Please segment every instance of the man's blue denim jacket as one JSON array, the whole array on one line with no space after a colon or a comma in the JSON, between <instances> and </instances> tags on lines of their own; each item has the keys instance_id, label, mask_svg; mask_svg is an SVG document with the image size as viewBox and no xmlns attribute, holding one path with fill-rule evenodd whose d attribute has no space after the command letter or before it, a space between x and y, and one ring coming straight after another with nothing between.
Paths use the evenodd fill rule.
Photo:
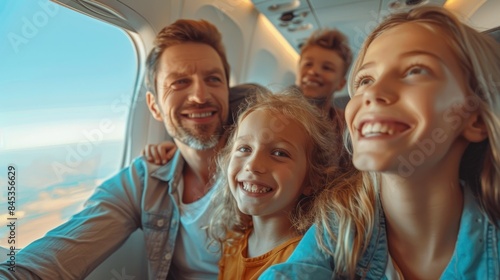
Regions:
<instances>
[{"instance_id":1,"label":"man's blue denim jacket","mask_svg":"<svg viewBox=\"0 0 500 280\"><path fill-rule=\"evenodd\" d=\"M465 187L464 194L464 208L462 214L457 242L454 253L451 260L439 279L467 279L496 280L500 279L500 230L491 223L480 209L476 200L469 189ZM314 225L305 235L294 252L285 263L274 265L264 272L259 279L313 279L317 280L326 279L336 279L343 278L333 274L334 263L333 258L320 250L315 239L316 229ZM356 268L356 278L363 279L386 279L385 272L388 260L388 252L385 219L379 203L376 215L377 219L369 245Z\"/></svg>"}]
</instances>

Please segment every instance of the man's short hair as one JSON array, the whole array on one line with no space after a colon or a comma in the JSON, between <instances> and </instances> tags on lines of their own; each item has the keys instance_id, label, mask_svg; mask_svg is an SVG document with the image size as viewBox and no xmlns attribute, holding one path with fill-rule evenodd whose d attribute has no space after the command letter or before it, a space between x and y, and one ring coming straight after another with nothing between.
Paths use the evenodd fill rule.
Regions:
<instances>
[{"instance_id":1,"label":"man's short hair","mask_svg":"<svg viewBox=\"0 0 500 280\"><path fill-rule=\"evenodd\" d=\"M207 21L203 20L198 21L194 20L180 19L162 29L156 37L153 48L149 54L146 61L146 84L148 91L156 95L156 76L158 68L158 62L165 49L172 46L187 43L199 43L206 44L213 48L218 54L222 62L226 77L226 83L229 84L229 77L230 69L222 42L222 36L216 27Z\"/></svg>"},{"instance_id":2,"label":"man's short hair","mask_svg":"<svg viewBox=\"0 0 500 280\"><path fill-rule=\"evenodd\" d=\"M344 62L344 76L346 75L352 61L352 52L349 46L348 39L343 33L336 29L322 29L314 32L307 40L303 45L300 52L301 58L305 51L309 48L313 46L318 46L330 50L337 52Z\"/></svg>"}]
</instances>

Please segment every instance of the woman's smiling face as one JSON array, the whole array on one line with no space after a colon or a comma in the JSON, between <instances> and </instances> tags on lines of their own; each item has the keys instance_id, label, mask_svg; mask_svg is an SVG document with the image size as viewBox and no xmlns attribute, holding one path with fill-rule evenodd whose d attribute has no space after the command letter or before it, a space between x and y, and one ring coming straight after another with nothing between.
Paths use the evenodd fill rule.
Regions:
<instances>
[{"instance_id":1,"label":"woman's smiling face","mask_svg":"<svg viewBox=\"0 0 500 280\"><path fill-rule=\"evenodd\" d=\"M354 165L361 170L386 172L400 174L402 161L410 162L414 168L430 168L444 162L450 153L455 153L457 142L461 140L461 135L466 118L476 110L467 101L465 75L437 27L416 23L404 23L385 31L373 40L367 50L360 67L353 72L354 82L351 86L351 99L346 108L345 116L352 139Z\"/></svg>"}]
</instances>

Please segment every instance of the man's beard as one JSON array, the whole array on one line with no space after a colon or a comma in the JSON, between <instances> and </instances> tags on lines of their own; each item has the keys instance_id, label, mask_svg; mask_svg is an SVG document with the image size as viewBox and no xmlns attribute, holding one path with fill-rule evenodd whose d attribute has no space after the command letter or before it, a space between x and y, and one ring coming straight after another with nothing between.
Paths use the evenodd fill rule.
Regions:
<instances>
[{"instance_id":1,"label":"man's beard","mask_svg":"<svg viewBox=\"0 0 500 280\"><path fill-rule=\"evenodd\" d=\"M221 136L223 132L222 125L218 125L218 126L213 133L210 133L210 129L212 128L212 125L208 125L196 125L194 129L184 127L181 125L175 129L175 134L174 138L185 144L190 147L197 150L205 150L213 148L217 145Z\"/></svg>"}]
</instances>

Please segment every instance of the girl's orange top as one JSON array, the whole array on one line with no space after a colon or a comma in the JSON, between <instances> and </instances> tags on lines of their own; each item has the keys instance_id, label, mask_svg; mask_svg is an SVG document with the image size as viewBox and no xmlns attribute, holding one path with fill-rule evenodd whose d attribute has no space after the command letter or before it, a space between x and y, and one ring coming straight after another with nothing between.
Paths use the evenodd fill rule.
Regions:
<instances>
[{"instance_id":1,"label":"girl's orange top","mask_svg":"<svg viewBox=\"0 0 500 280\"><path fill-rule=\"evenodd\" d=\"M297 245L302 238L302 236L298 236L290 239L276 247L270 251L260 256L252 258L247 257L248 238L251 231L250 229L240 241L236 244L237 248L231 248L231 251L235 254L229 254L230 248L224 248L224 252L221 258L219 265L220 270L218 280L232 280L236 279L247 280L255 280L269 267L274 264L285 262L294 250Z\"/></svg>"}]
</instances>

